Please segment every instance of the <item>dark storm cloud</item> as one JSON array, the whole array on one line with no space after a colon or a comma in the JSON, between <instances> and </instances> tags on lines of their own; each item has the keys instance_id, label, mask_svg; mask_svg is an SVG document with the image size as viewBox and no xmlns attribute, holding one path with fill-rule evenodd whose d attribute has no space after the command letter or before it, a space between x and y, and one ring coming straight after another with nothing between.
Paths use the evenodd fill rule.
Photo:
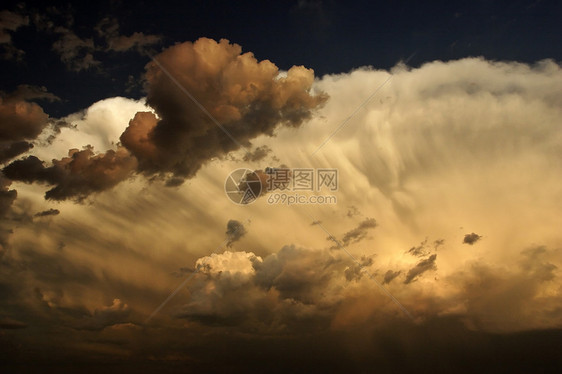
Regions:
<instances>
[{"instance_id":1,"label":"dark storm cloud","mask_svg":"<svg viewBox=\"0 0 562 374\"><path fill-rule=\"evenodd\" d=\"M397 271L389 270L385 273L384 278L382 284L388 284L398 276L401 274L401 271Z\"/></svg>"},{"instance_id":2,"label":"dark storm cloud","mask_svg":"<svg viewBox=\"0 0 562 374\"><path fill-rule=\"evenodd\" d=\"M26 141L19 141L15 142L0 143L0 163L3 163L14 158L15 157L28 151L33 148L33 144Z\"/></svg>"},{"instance_id":3,"label":"dark storm cloud","mask_svg":"<svg viewBox=\"0 0 562 374\"><path fill-rule=\"evenodd\" d=\"M60 214L60 210L56 209L51 208L51 209L39 212L34 215L35 217L39 217L54 216Z\"/></svg>"},{"instance_id":4,"label":"dark storm cloud","mask_svg":"<svg viewBox=\"0 0 562 374\"><path fill-rule=\"evenodd\" d=\"M226 233L227 241L227 247L232 247L233 243L241 239L247 232L242 222L235 220L229 220L227 224L227 229Z\"/></svg>"},{"instance_id":5,"label":"dark storm cloud","mask_svg":"<svg viewBox=\"0 0 562 374\"><path fill-rule=\"evenodd\" d=\"M474 233L467 234L464 236L463 243L466 244L472 245L481 239L481 236L473 232Z\"/></svg>"},{"instance_id":6,"label":"dark storm cloud","mask_svg":"<svg viewBox=\"0 0 562 374\"><path fill-rule=\"evenodd\" d=\"M102 154L95 154L91 146L81 150L74 149L69 151L69 156L58 160L53 160L53 165L45 167L43 162L33 155L21 160L14 161L3 169L4 175L10 179L28 183L35 182L40 182L56 186L46 192L45 199L62 200L71 198L80 200L95 192L99 192L112 187L131 176L137 164L135 159L124 149L110 150Z\"/></svg>"},{"instance_id":7,"label":"dark storm cloud","mask_svg":"<svg viewBox=\"0 0 562 374\"><path fill-rule=\"evenodd\" d=\"M375 219L371 218L368 218L363 221L355 228L345 233L342 238L342 242L343 246L346 246L353 243L356 243L366 238L368 231L377 227L377 223Z\"/></svg>"},{"instance_id":8,"label":"dark storm cloud","mask_svg":"<svg viewBox=\"0 0 562 374\"><path fill-rule=\"evenodd\" d=\"M263 145L254 149L253 151L249 152L244 155L243 160L247 162L254 162L259 161L265 158L266 156L272 152L271 147L270 149L267 145Z\"/></svg>"},{"instance_id":9,"label":"dark storm cloud","mask_svg":"<svg viewBox=\"0 0 562 374\"><path fill-rule=\"evenodd\" d=\"M285 77L278 78L279 70L274 64L266 60L260 62L250 53L243 53L240 46L223 39L219 42L204 37L193 43L187 42L170 47L154 58L164 67L183 89L187 90L224 128L240 144L248 147L250 139L262 134L271 135L278 125L298 127L311 116L312 110L323 104L327 98L325 94L313 95L309 92L314 79L313 71L300 66L291 68ZM211 158L221 156L240 147L211 120L202 111L167 75L154 61L147 65L147 104L154 108L158 117L151 113L138 113L120 138L122 142L139 160L140 170L147 174L170 172L177 177L190 178Z\"/></svg>"},{"instance_id":10,"label":"dark storm cloud","mask_svg":"<svg viewBox=\"0 0 562 374\"><path fill-rule=\"evenodd\" d=\"M438 255L434 254L419 262L412 268L408 272L404 281L404 284L408 284L416 280L417 277L430 270L436 270L437 268L435 264L436 258Z\"/></svg>"}]
</instances>

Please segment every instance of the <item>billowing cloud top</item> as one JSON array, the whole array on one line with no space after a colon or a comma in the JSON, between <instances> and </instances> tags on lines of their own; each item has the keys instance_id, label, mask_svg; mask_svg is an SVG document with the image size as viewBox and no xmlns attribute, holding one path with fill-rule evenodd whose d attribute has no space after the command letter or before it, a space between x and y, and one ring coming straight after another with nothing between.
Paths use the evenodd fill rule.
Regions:
<instances>
[{"instance_id":1,"label":"billowing cloud top","mask_svg":"<svg viewBox=\"0 0 562 374\"><path fill-rule=\"evenodd\" d=\"M147 65L147 103L155 109L155 113L138 113L121 137L122 144L139 160L140 170L148 174L170 172L179 177L192 177L206 161L213 157L222 156L242 145L248 146L251 139L263 134L272 135L275 128L279 125L296 127L311 116L311 111L325 102L328 97L324 94L313 95L310 91L314 80L313 71L300 66L292 67L285 77L278 77L279 69L268 60L257 61L251 52L242 54L242 48L223 39L218 42L204 37L193 43L189 42L175 45L154 58L158 63L154 61ZM223 126L229 136L214 121ZM196 104L189 96L195 98Z\"/></svg>"}]
</instances>

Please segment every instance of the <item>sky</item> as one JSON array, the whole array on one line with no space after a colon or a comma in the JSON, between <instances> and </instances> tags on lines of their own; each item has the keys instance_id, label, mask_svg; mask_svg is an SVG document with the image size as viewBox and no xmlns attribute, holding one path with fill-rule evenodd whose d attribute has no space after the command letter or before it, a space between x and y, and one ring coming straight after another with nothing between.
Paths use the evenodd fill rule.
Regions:
<instances>
[{"instance_id":1,"label":"sky","mask_svg":"<svg viewBox=\"0 0 562 374\"><path fill-rule=\"evenodd\" d=\"M560 372L562 335L562 235L559 231L562 195L562 134L561 5L556 1L392 2L299 1L277 2L108 2L78 3L4 2L0 11L0 366L9 372L373 372Z\"/></svg>"}]
</instances>

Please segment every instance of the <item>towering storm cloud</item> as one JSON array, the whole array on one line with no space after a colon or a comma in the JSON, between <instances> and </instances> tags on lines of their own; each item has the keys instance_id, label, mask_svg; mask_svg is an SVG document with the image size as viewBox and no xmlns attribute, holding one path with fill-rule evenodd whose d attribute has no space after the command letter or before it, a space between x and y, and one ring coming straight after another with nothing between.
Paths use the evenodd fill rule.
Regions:
<instances>
[{"instance_id":1,"label":"towering storm cloud","mask_svg":"<svg viewBox=\"0 0 562 374\"><path fill-rule=\"evenodd\" d=\"M293 66L285 76L280 76L278 68L269 60L259 61L250 53L243 53L240 46L223 39L218 42L204 37L193 43L188 42L171 47L156 57L154 61L147 65L147 103L155 109L155 113L138 113L121 136L121 142L139 159L139 170L147 174L170 172L176 177L191 178L207 160L224 155L243 146L249 146L251 139L261 134L272 135L278 125L297 127L311 116L311 111L324 103L328 97L324 94L312 94L311 89L314 79L313 71L300 66Z\"/></svg>"}]
</instances>

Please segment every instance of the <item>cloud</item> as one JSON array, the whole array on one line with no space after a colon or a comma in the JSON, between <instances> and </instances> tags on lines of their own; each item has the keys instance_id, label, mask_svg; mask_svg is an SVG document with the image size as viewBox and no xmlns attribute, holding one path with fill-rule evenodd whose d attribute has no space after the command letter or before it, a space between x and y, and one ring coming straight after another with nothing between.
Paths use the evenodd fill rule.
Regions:
<instances>
[{"instance_id":1,"label":"cloud","mask_svg":"<svg viewBox=\"0 0 562 374\"><path fill-rule=\"evenodd\" d=\"M50 102L60 101L61 99L57 96L52 93L48 92L47 88L43 86L36 86L24 84L25 85L18 85L16 89L12 92L6 95L3 99L10 101L12 100L17 101L44 100Z\"/></svg>"},{"instance_id":2,"label":"cloud","mask_svg":"<svg viewBox=\"0 0 562 374\"><path fill-rule=\"evenodd\" d=\"M467 234L464 236L463 243L466 244L472 245L481 239L481 236L473 232L474 233Z\"/></svg>"},{"instance_id":3,"label":"cloud","mask_svg":"<svg viewBox=\"0 0 562 374\"><path fill-rule=\"evenodd\" d=\"M385 273L384 278L382 284L388 284L398 276L401 274L401 271L395 271L389 270Z\"/></svg>"},{"instance_id":4,"label":"cloud","mask_svg":"<svg viewBox=\"0 0 562 374\"><path fill-rule=\"evenodd\" d=\"M251 329L275 330L286 328L291 329L305 323L311 323L306 329L315 329L324 324L327 311L339 301L339 297L325 294L336 274L340 280L344 275L344 265L333 256L324 251L314 251L286 245L279 252L263 258L249 252L226 252L205 257L197 260L196 266L208 276L200 279L190 287L192 297L177 316L205 324L216 325L231 325L244 326ZM285 326L290 320L294 326Z\"/></svg>"},{"instance_id":5,"label":"cloud","mask_svg":"<svg viewBox=\"0 0 562 374\"><path fill-rule=\"evenodd\" d=\"M359 210L354 206L350 206L348 209L347 213L347 217L352 218L353 217L361 214Z\"/></svg>"},{"instance_id":6,"label":"cloud","mask_svg":"<svg viewBox=\"0 0 562 374\"><path fill-rule=\"evenodd\" d=\"M15 31L19 28L23 26L27 26L29 23L29 17L23 16L19 14L6 10L2 10L0 13L0 44L9 43L11 42L11 35L6 31Z\"/></svg>"},{"instance_id":7,"label":"cloud","mask_svg":"<svg viewBox=\"0 0 562 374\"><path fill-rule=\"evenodd\" d=\"M131 311L130 307L120 299L115 298L110 306L104 306L100 308L96 308L92 314L83 316L83 318L76 321L75 328L81 330L91 330L95 331L102 330L108 327L118 325L127 322Z\"/></svg>"},{"instance_id":8,"label":"cloud","mask_svg":"<svg viewBox=\"0 0 562 374\"><path fill-rule=\"evenodd\" d=\"M106 46L104 51L125 52L134 50L141 54L146 52L148 47L153 45L158 44L162 41L162 37L158 35L145 34L142 32L135 32L129 36L121 35L119 29L119 23L117 19L109 17L105 17L96 25L95 30L99 36L105 39Z\"/></svg>"},{"instance_id":9,"label":"cloud","mask_svg":"<svg viewBox=\"0 0 562 374\"><path fill-rule=\"evenodd\" d=\"M40 182L56 186L45 192L45 198L51 200L63 200L71 198L77 200L82 200L92 193L104 191L116 185L131 176L137 164L135 158L131 156L127 150L119 147L116 151L110 150L101 154L95 154L92 147L87 147L82 150L73 149L69 151L68 157L53 161L53 165L45 167L43 162L33 155L21 160L14 161L3 169L3 173L10 179L28 183Z\"/></svg>"},{"instance_id":10,"label":"cloud","mask_svg":"<svg viewBox=\"0 0 562 374\"><path fill-rule=\"evenodd\" d=\"M371 257L362 256L360 260L360 264L356 263L355 263L346 269L344 273L347 280L349 281L356 280L356 281L360 279L361 278L363 269L368 267L372 265L373 263L373 258Z\"/></svg>"},{"instance_id":11,"label":"cloud","mask_svg":"<svg viewBox=\"0 0 562 374\"><path fill-rule=\"evenodd\" d=\"M3 163L21 154L28 152L34 145L28 141L36 139L47 126L52 124L52 122L40 106L29 100L42 100L53 101L60 100L57 96L48 92L46 88L27 85L19 85L13 92L7 93L0 92L0 163Z\"/></svg>"},{"instance_id":12,"label":"cloud","mask_svg":"<svg viewBox=\"0 0 562 374\"><path fill-rule=\"evenodd\" d=\"M227 239L227 247L232 247L233 243L241 239L247 232L242 222L235 220L228 220L226 233Z\"/></svg>"},{"instance_id":13,"label":"cloud","mask_svg":"<svg viewBox=\"0 0 562 374\"><path fill-rule=\"evenodd\" d=\"M35 92L28 86L19 86L17 90L11 94L3 95L0 98L0 142L13 141L11 142L26 140L35 139L43 130L48 124L49 117L40 106L35 103L26 101L27 98L38 98L38 96L51 96L46 92L39 90L41 92Z\"/></svg>"},{"instance_id":14,"label":"cloud","mask_svg":"<svg viewBox=\"0 0 562 374\"><path fill-rule=\"evenodd\" d=\"M275 65L267 60L258 62L251 53L242 53L241 47L224 39L218 42L204 37L193 43L187 42L170 47L154 58L177 80L180 89L154 61L147 65L147 102L157 114L140 114L133 119L121 137L122 144L139 160L139 170L149 175L170 172L176 177L191 178L210 158L222 156L240 147L201 111L181 89L187 90L240 144L249 145L249 140L259 135L271 135L279 125L297 127L312 116L312 111L323 104L327 98L323 93L315 95L310 92L314 77L312 70L296 66L290 69L286 77L277 79L279 71Z\"/></svg>"},{"instance_id":15,"label":"cloud","mask_svg":"<svg viewBox=\"0 0 562 374\"><path fill-rule=\"evenodd\" d=\"M107 40L108 46L108 50L119 52L127 51L133 49L133 48L141 52L148 46L160 43L162 37L154 35L146 35L141 32L134 32L132 35L128 36L121 35L112 37Z\"/></svg>"},{"instance_id":16,"label":"cloud","mask_svg":"<svg viewBox=\"0 0 562 374\"><path fill-rule=\"evenodd\" d=\"M254 149L253 151L245 154L243 158L244 161L249 162L256 162L261 160L267 157L267 155L271 153L273 151L267 145L263 145Z\"/></svg>"},{"instance_id":17,"label":"cloud","mask_svg":"<svg viewBox=\"0 0 562 374\"><path fill-rule=\"evenodd\" d=\"M172 189L137 178L118 185L111 192L97 195L94 204L58 203L65 219L19 221L10 237L10 248L0 260L0 299L3 312L29 324L25 331L7 331L3 341L23 348L1 350L12 361L11 352L41 352L44 357L80 358L108 362L126 357L132 362L180 362L201 372L201 366L230 370L254 365L260 369L286 351L285 368L306 367L363 371L376 366L388 371L446 371L453 367L467 367L476 371L502 371L518 356L514 371L559 366L558 348L562 323L559 214L554 203L562 198L560 160L560 69L556 63L543 62L532 65L466 59L457 61L429 63L415 69L399 67L390 72L362 69L316 80L312 88L327 92L331 98L308 123L298 128L278 127L273 138L258 135L257 144L268 144L287 165L339 168L341 179L337 206L315 210L315 218L328 228L340 226L349 206L357 206L365 217L377 217L377 233L367 242L376 254L368 270L414 315L411 322L371 278L355 276L357 268L344 252L318 249L325 247L325 234L302 209L273 209L261 199L251 206L236 207L223 197L224 179L240 162L224 156L206 164L190 182ZM83 118L76 129L65 128L50 146L37 143L29 152L42 160L59 159L70 149L92 143L99 151L117 147L119 136L136 112L150 112L149 108L121 111L127 101L112 100L103 111L118 117ZM224 253L199 262L199 271L148 327L136 325L158 306L207 252L215 249L225 231L225 223L240 209L251 209L254 217L251 231L244 238L245 252ZM101 304L111 305L108 294L136 307L118 323L99 330L68 329L91 317ZM313 158L295 149L313 152L324 137L377 87L393 73L392 83L381 90L380 99L370 103ZM13 201L8 192L9 219L24 208L33 213L47 209L39 187L16 182L19 200ZM447 248L441 251L438 277L431 273L431 255L415 258L403 252L427 235L426 251L444 248L430 239L446 240ZM461 226L489 232L472 251L466 251ZM359 246L348 249L357 259L366 254ZM402 282L413 269L418 273L407 285ZM185 264L182 274L171 272ZM429 270L417 268L424 260Z\"/></svg>"},{"instance_id":18,"label":"cloud","mask_svg":"<svg viewBox=\"0 0 562 374\"><path fill-rule=\"evenodd\" d=\"M12 159L17 156L26 152L33 148L33 144L26 141L17 141L15 142L4 142L0 143L0 163L3 163Z\"/></svg>"},{"instance_id":19,"label":"cloud","mask_svg":"<svg viewBox=\"0 0 562 374\"><path fill-rule=\"evenodd\" d=\"M425 240L420 243L420 245L413 247L408 250L408 253L414 256L419 257L427 256L429 253L426 249L428 239L426 238Z\"/></svg>"},{"instance_id":20,"label":"cloud","mask_svg":"<svg viewBox=\"0 0 562 374\"><path fill-rule=\"evenodd\" d=\"M20 60L25 52L13 46L12 37L12 33L16 31L21 27L29 25L29 17L3 9L0 13L0 50L3 50L2 58L7 59L13 59Z\"/></svg>"},{"instance_id":21,"label":"cloud","mask_svg":"<svg viewBox=\"0 0 562 374\"><path fill-rule=\"evenodd\" d=\"M344 247L350 245L348 244L356 243L366 238L368 231L377 227L377 223L375 219L371 218L368 218L363 221L355 228L345 233L341 240Z\"/></svg>"},{"instance_id":22,"label":"cloud","mask_svg":"<svg viewBox=\"0 0 562 374\"><path fill-rule=\"evenodd\" d=\"M104 17L94 28L97 35L88 37L80 36L73 30L74 22L72 14L48 9L48 14L35 14L33 18L38 30L56 35L58 39L53 43L52 48L60 57L61 61L66 65L68 69L76 72L95 69L101 71L102 62L98 58L109 52L121 52L133 51L143 54L147 52L149 47L161 42L161 36L135 32L128 36L120 34L118 21L114 18Z\"/></svg>"},{"instance_id":23,"label":"cloud","mask_svg":"<svg viewBox=\"0 0 562 374\"><path fill-rule=\"evenodd\" d=\"M221 157L239 148L218 126L208 119L164 73L153 61L147 67L147 102L156 112L137 112L120 137L122 147L96 155L90 145L81 151L70 149L68 157L53 161L53 166L45 167L42 161L34 156L16 161L4 168L4 173L13 179L30 183L36 181L56 186L46 193L46 199L63 200L69 198L84 199L88 194L110 188L137 172L150 176L172 175L168 184L178 186L184 178L192 178L202 165L215 157ZM311 116L312 110L323 104L328 97L323 94L312 95L310 91L314 79L313 72L303 67L292 67L285 78L277 78L278 68L269 61L258 62L251 53L241 54L241 47L222 39L219 43L203 38L193 43L184 43L171 47L156 57L177 78L179 83L195 95L204 106L238 141L248 145L249 140L259 135L271 135L278 126L298 127ZM40 128L29 125L30 130L25 135L38 136ZM47 117L41 110L33 118L42 113L44 122ZM193 75L199 78L197 82L192 80ZM216 87L215 82L221 82L221 87ZM41 108L31 107L37 111Z\"/></svg>"},{"instance_id":24,"label":"cloud","mask_svg":"<svg viewBox=\"0 0 562 374\"><path fill-rule=\"evenodd\" d=\"M437 255L434 254L419 262L412 268L408 272L404 281L404 284L408 284L414 281L421 275L426 272L430 270L436 270L437 268L435 264L436 259Z\"/></svg>"},{"instance_id":25,"label":"cloud","mask_svg":"<svg viewBox=\"0 0 562 374\"><path fill-rule=\"evenodd\" d=\"M56 209L51 208L51 209L39 212L34 215L35 217L39 217L52 216L60 214L60 210Z\"/></svg>"},{"instance_id":26,"label":"cloud","mask_svg":"<svg viewBox=\"0 0 562 374\"><path fill-rule=\"evenodd\" d=\"M95 59L93 54L96 49L92 38L81 38L75 34L72 30L61 26L54 28L55 33L59 34L59 39L52 44L52 49L59 54L61 60L70 70L78 72L84 70L88 70L98 66L102 63Z\"/></svg>"}]
</instances>

